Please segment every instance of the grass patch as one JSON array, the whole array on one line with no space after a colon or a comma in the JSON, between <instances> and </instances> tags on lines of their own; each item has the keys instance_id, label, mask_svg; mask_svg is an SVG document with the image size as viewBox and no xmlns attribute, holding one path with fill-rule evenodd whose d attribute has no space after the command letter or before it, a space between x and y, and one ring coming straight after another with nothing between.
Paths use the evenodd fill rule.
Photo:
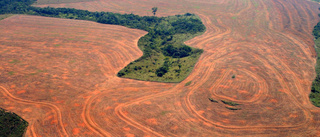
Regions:
<instances>
[{"instance_id":1,"label":"grass patch","mask_svg":"<svg viewBox=\"0 0 320 137\"><path fill-rule=\"evenodd\" d=\"M62 46L60 44L56 44L53 46L57 47Z\"/></svg>"},{"instance_id":2,"label":"grass patch","mask_svg":"<svg viewBox=\"0 0 320 137\"><path fill-rule=\"evenodd\" d=\"M10 75L14 75L16 73L13 71L9 71L8 74Z\"/></svg>"},{"instance_id":3,"label":"grass patch","mask_svg":"<svg viewBox=\"0 0 320 137\"><path fill-rule=\"evenodd\" d=\"M36 72L32 73L29 74L31 75L36 75L43 72L46 72L46 70L37 70Z\"/></svg>"},{"instance_id":4,"label":"grass patch","mask_svg":"<svg viewBox=\"0 0 320 137\"><path fill-rule=\"evenodd\" d=\"M30 73L30 75L35 75L39 73L34 72L36 73Z\"/></svg>"},{"instance_id":5,"label":"grass patch","mask_svg":"<svg viewBox=\"0 0 320 137\"><path fill-rule=\"evenodd\" d=\"M171 112L169 111L163 111L162 110L161 115L165 115Z\"/></svg>"},{"instance_id":6,"label":"grass patch","mask_svg":"<svg viewBox=\"0 0 320 137\"><path fill-rule=\"evenodd\" d=\"M20 63L20 61L15 59L13 59L13 60L8 63L14 64L19 63Z\"/></svg>"},{"instance_id":7,"label":"grass patch","mask_svg":"<svg viewBox=\"0 0 320 137\"><path fill-rule=\"evenodd\" d=\"M218 101L212 98L207 98L212 102L218 103Z\"/></svg>"},{"instance_id":8,"label":"grass patch","mask_svg":"<svg viewBox=\"0 0 320 137\"><path fill-rule=\"evenodd\" d=\"M228 107L226 107L227 109L232 110L241 110L241 108Z\"/></svg>"},{"instance_id":9,"label":"grass patch","mask_svg":"<svg viewBox=\"0 0 320 137\"><path fill-rule=\"evenodd\" d=\"M256 1L253 1L253 5L256 7L260 6L259 5Z\"/></svg>"},{"instance_id":10,"label":"grass patch","mask_svg":"<svg viewBox=\"0 0 320 137\"><path fill-rule=\"evenodd\" d=\"M85 40L82 41L85 42L89 42L91 41Z\"/></svg>"},{"instance_id":11,"label":"grass patch","mask_svg":"<svg viewBox=\"0 0 320 137\"><path fill-rule=\"evenodd\" d=\"M221 100L224 104L232 106L235 106L240 105L240 104L230 101Z\"/></svg>"},{"instance_id":12,"label":"grass patch","mask_svg":"<svg viewBox=\"0 0 320 137\"><path fill-rule=\"evenodd\" d=\"M192 82L193 81L190 81L186 83L185 86L189 86Z\"/></svg>"},{"instance_id":13,"label":"grass patch","mask_svg":"<svg viewBox=\"0 0 320 137\"><path fill-rule=\"evenodd\" d=\"M73 38L69 38L66 40L76 40Z\"/></svg>"},{"instance_id":14,"label":"grass patch","mask_svg":"<svg viewBox=\"0 0 320 137\"><path fill-rule=\"evenodd\" d=\"M0 108L0 135L4 137L20 137L24 136L24 134L29 123L16 114L12 112L9 112L5 110Z\"/></svg>"},{"instance_id":15,"label":"grass patch","mask_svg":"<svg viewBox=\"0 0 320 137\"><path fill-rule=\"evenodd\" d=\"M238 19L237 18L236 16L234 16L230 18L234 19Z\"/></svg>"},{"instance_id":16,"label":"grass patch","mask_svg":"<svg viewBox=\"0 0 320 137\"><path fill-rule=\"evenodd\" d=\"M67 62L71 64L77 62L74 60L69 60L71 61Z\"/></svg>"}]
</instances>

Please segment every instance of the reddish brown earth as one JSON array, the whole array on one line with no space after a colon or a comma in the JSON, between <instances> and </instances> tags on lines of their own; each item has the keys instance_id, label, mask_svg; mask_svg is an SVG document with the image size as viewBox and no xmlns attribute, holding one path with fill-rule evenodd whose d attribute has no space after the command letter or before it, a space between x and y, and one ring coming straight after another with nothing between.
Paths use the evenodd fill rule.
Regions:
<instances>
[{"instance_id":1,"label":"reddish brown earth","mask_svg":"<svg viewBox=\"0 0 320 137\"><path fill-rule=\"evenodd\" d=\"M127 28L84 21L71 20L29 16L14 16L0 21L0 64L0 90L1 94L0 107L10 110L20 115L30 123L27 132L27 136L320 136L320 109L313 106L309 101L308 95L310 91L311 83L314 77L315 54L313 46L313 38L311 34L314 25L319 21L318 14L318 4L302 0L164 0L158 1L136 0L125 0L117 1L106 0L99 1L49 5L56 7L71 7L83 9L129 13L133 13L141 15L150 15L147 10L156 5L159 9L158 15L163 16L191 12L200 16L207 28L204 34L187 42L191 46L204 49L203 53L190 76L181 83L174 84L147 82L118 78L114 75L127 64L142 55L136 44L139 38L147 32ZM237 107L242 109L233 111L226 108L226 104L210 102L209 97L218 100L229 100L242 104ZM188 81L192 81L191 85L185 86ZM233 80L232 75L236 76Z\"/></svg>"}]
</instances>

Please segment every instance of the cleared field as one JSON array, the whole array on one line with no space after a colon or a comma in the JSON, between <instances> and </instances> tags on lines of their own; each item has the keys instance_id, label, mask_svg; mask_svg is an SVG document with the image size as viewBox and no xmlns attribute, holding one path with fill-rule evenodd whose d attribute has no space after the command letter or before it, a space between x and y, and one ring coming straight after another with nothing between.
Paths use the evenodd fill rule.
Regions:
<instances>
[{"instance_id":1,"label":"cleared field","mask_svg":"<svg viewBox=\"0 0 320 137\"><path fill-rule=\"evenodd\" d=\"M275 0L188 0L184 1L172 0L150 1L136 0L114 1L98 1L48 5L54 7L69 7L92 10L107 11L145 15L152 14L147 11L156 5L159 9L157 15L162 16L191 12L200 16L207 29L204 34L185 43L191 46L204 49L203 53L190 76L180 84L170 84L138 81L118 78L114 75L129 62L139 57L143 53L137 48L136 41L147 32L117 26L105 25L84 21L69 20L27 16L14 16L0 21L0 46L1 66L0 70L1 100L0 107L10 110L18 114L28 121L30 125L27 132L27 136L55 136L59 134L64 136L215 136L316 136L320 134L320 110L312 105L308 97L314 74L315 56L313 38L311 34L314 25L319 21L318 14L318 4L302 0L289 0L285 1ZM225 107L235 107L222 103L221 100L231 101L241 105L234 106L241 110L231 110ZM218 103L211 102L208 97L218 101ZM191 81L190 85L186 84Z\"/></svg>"},{"instance_id":2,"label":"cleared field","mask_svg":"<svg viewBox=\"0 0 320 137\"><path fill-rule=\"evenodd\" d=\"M94 1L96 0L53 0L55 1L51 0L38 0L33 4L35 5L50 4L57 4L68 3L83 2L87 2Z\"/></svg>"},{"instance_id":3,"label":"cleared field","mask_svg":"<svg viewBox=\"0 0 320 137\"><path fill-rule=\"evenodd\" d=\"M148 0L118 0L116 1L112 0L108 0L88 1L71 3L67 2L58 4L52 4L48 3L46 4L45 0L37 2L39 3L40 2L44 4L34 4L34 6L41 7L48 7L46 6L55 7L64 7L80 9L92 11L106 11L120 13L125 13L129 14L132 13L138 15L148 16L152 16L153 14L151 8L154 7L158 7L157 16L166 16L180 14L184 14L188 12L193 13L194 9L192 5L191 9L189 6L191 5L186 5L186 1L169 1L165 0L161 1L152 0L146 1Z\"/></svg>"},{"instance_id":4,"label":"cleared field","mask_svg":"<svg viewBox=\"0 0 320 137\"><path fill-rule=\"evenodd\" d=\"M13 15L14 14L1 14L0 16L0 20L7 18Z\"/></svg>"}]
</instances>

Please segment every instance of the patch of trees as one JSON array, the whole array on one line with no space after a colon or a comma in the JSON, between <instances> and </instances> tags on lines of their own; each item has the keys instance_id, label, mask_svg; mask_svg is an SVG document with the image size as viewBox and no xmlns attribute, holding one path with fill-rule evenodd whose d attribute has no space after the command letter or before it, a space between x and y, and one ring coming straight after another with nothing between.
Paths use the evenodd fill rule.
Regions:
<instances>
[{"instance_id":1,"label":"patch of trees","mask_svg":"<svg viewBox=\"0 0 320 137\"><path fill-rule=\"evenodd\" d=\"M315 79L314 80L312 84L311 91L311 93L309 95L310 100L315 106L320 107L320 37L320 22L314 27L313 32L313 33L315 40L315 49L317 53L317 62L315 67L316 73L317 74Z\"/></svg>"},{"instance_id":2,"label":"patch of trees","mask_svg":"<svg viewBox=\"0 0 320 137\"><path fill-rule=\"evenodd\" d=\"M156 13L158 8L157 7L153 7L152 10L153 15L155 16Z\"/></svg>"},{"instance_id":3,"label":"patch of trees","mask_svg":"<svg viewBox=\"0 0 320 137\"><path fill-rule=\"evenodd\" d=\"M313 32L314 38L317 39L320 37L320 22L318 22L318 24L314 27Z\"/></svg>"},{"instance_id":4,"label":"patch of trees","mask_svg":"<svg viewBox=\"0 0 320 137\"><path fill-rule=\"evenodd\" d=\"M314 81L313 81L311 89L311 94L310 92L309 97L311 101L313 104L314 105L318 107L320 107L320 76L319 71L317 71L317 75ZM319 63L318 60L317 63Z\"/></svg>"},{"instance_id":5,"label":"patch of trees","mask_svg":"<svg viewBox=\"0 0 320 137\"><path fill-rule=\"evenodd\" d=\"M35 0L1 0L0 3L0 14L6 14L11 13L15 14L19 13L20 15L20 13L24 13L28 11L29 6L35 2Z\"/></svg>"},{"instance_id":6,"label":"patch of trees","mask_svg":"<svg viewBox=\"0 0 320 137\"><path fill-rule=\"evenodd\" d=\"M6 137L22 137L24 134L28 125L28 122L24 120L16 114L12 112L9 112L5 110L0 108L0 135Z\"/></svg>"},{"instance_id":7,"label":"patch of trees","mask_svg":"<svg viewBox=\"0 0 320 137\"><path fill-rule=\"evenodd\" d=\"M184 46L180 47L175 47L171 45L169 45L165 47L164 46L163 51L162 49L164 55L173 57L174 58L182 58L190 55L192 50L189 46L182 45Z\"/></svg>"},{"instance_id":8,"label":"patch of trees","mask_svg":"<svg viewBox=\"0 0 320 137\"><path fill-rule=\"evenodd\" d=\"M146 29L144 28L140 28L148 31L149 33L141 38L138 43L139 47L143 50L144 53L142 57L135 61L142 61L148 59L155 58L161 60L158 56L163 55L170 58L182 58L187 57L193 55L195 56L202 53L204 50L192 48L182 43L186 37L190 37L200 32L204 32L205 27L202 23L199 18L198 18L193 14L188 13L184 15L180 15L165 17L157 18L159 17L145 17L139 20L148 20L144 24L148 24L151 26ZM163 76L169 71L172 66L171 62L166 65L167 61L164 61L164 64L160 67L156 69L154 73L159 77ZM120 77L124 77L129 73L133 73L136 71L129 71L131 63L122 70L117 74ZM176 71L176 75L180 75L180 66L178 71ZM179 21L182 25L180 26L178 25ZM178 36L180 35L184 35L184 37ZM147 71L152 71L151 69Z\"/></svg>"},{"instance_id":9,"label":"patch of trees","mask_svg":"<svg viewBox=\"0 0 320 137\"><path fill-rule=\"evenodd\" d=\"M311 92L309 96L311 101L315 106L320 107L320 80L318 75L317 75L315 80L314 80L311 88Z\"/></svg>"},{"instance_id":10,"label":"patch of trees","mask_svg":"<svg viewBox=\"0 0 320 137\"><path fill-rule=\"evenodd\" d=\"M170 64L169 65L170 61L169 63L169 58L166 58L165 61L161 67L156 70L156 74L158 77L162 77L164 74L168 72Z\"/></svg>"}]
</instances>

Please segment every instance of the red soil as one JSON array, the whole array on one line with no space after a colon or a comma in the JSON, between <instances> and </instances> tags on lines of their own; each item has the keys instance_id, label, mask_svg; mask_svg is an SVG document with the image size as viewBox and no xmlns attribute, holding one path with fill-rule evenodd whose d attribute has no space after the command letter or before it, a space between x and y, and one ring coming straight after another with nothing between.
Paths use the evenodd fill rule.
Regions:
<instances>
[{"instance_id":1,"label":"red soil","mask_svg":"<svg viewBox=\"0 0 320 137\"><path fill-rule=\"evenodd\" d=\"M285 1L273 0L264 1L260 0L243 1L235 0L190 0L186 1L170 0L153 1L137 0L125 0L117 1L106 0L100 1L49 5L55 7L71 7L84 9L148 15L152 6L159 7L158 15L163 16L190 12L198 14L208 29L204 34L186 42L190 46L201 48L205 51L189 77L181 83L175 84L147 82L118 78L114 75L128 63L142 55L136 44L139 38L147 32L122 27L82 21L29 16L16 16L0 21L0 64L0 80L1 92L0 107L13 111L20 115L30 123L26 136L166 136L318 136L320 124L320 109L313 106L310 102L308 96L311 84L314 77L315 54L313 46L313 38L311 34L313 27L319 20L317 16L319 6L315 3L302 0L289 0ZM234 111L227 109L224 103L213 103L207 98L213 98L217 100L229 100L242 104L237 107L242 109ZM192 85L184 86L188 81L192 81ZM25 89L26 93L17 94Z\"/></svg>"}]
</instances>

